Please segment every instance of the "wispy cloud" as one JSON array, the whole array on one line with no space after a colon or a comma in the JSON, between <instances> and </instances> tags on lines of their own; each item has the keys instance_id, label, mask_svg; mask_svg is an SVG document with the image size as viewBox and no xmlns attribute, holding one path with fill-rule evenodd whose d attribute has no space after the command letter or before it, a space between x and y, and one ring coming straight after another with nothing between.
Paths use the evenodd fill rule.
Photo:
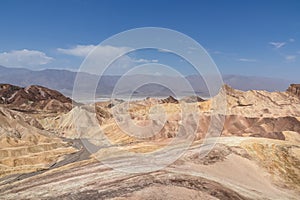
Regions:
<instances>
[{"instance_id":1,"label":"wispy cloud","mask_svg":"<svg viewBox=\"0 0 300 200\"><path fill-rule=\"evenodd\" d=\"M134 62L139 63L156 63L159 61L156 59L149 60L147 59L133 59Z\"/></svg>"},{"instance_id":2,"label":"wispy cloud","mask_svg":"<svg viewBox=\"0 0 300 200\"><path fill-rule=\"evenodd\" d=\"M295 40L294 38L290 38L289 41L290 42L292 43L296 41Z\"/></svg>"},{"instance_id":3,"label":"wispy cloud","mask_svg":"<svg viewBox=\"0 0 300 200\"><path fill-rule=\"evenodd\" d=\"M82 70L89 69L85 72L93 73L97 73L100 68L105 70L107 67L107 72L114 74L117 73L122 73L135 66L140 64L151 63L156 63L159 61L154 59L150 60L142 58L134 58L126 54L126 52L130 52L132 49L128 47L105 46L85 45L78 45L68 49L58 48L57 51L63 54L70 55L83 58L90 54L91 56L85 66L89 65L89 67L84 67L86 68ZM115 60L111 65L107 66L112 60Z\"/></svg>"},{"instance_id":4,"label":"wispy cloud","mask_svg":"<svg viewBox=\"0 0 300 200\"><path fill-rule=\"evenodd\" d=\"M112 59L117 57L131 50L131 48L125 47L105 46L85 45L78 45L76 46L68 49L58 48L57 51L64 54L80 57L84 57L89 56L87 55L93 51L96 51L92 53L97 56L98 56L99 60L104 59ZM149 60L141 58L142 59L137 59L131 58L132 62L139 63L143 63L158 62L158 60L152 59L154 60Z\"/></svg>"},{"instance_id":5,"label":"wispy cloud","mask_svg":"<svg viewBox=\"0 0 300 200\"><path fill-rule=\"evenodd\" d=\"M239 58L238 61L245 62L257 62L257 60L255 59Z\"/></svg>"},{"instance_id":6,"label":"wispy cloud","mask_svg":"<svg viewBox=\"0 0 300 200\"><path fill-rule=\"evenodd\" d=\"M290 62L294 62L296 60L297 56L295 55L286 55L285 57L286 61Z\"/></svg>"},{"instance_id":7,"label":"wispy cloud","mask_svg":"<svg viewBox=\"0 0 300 200\"><path fill-rule=\"evenodd\" d=\"M278 49L286 45L286 42L269 42L270 46L271 45L276 49Z\"/></svg>"},{"instance_id":8,"label":"wispy cloud","mask_svg":"<svg viewBox=\"0 0 300 200\"><path fill-rule=\"evenodd\" d=\"M94 50L96 54L108 57L116 56L124 53L129 50L130 50L130 48L124 47L106 46L85 45L76 45L75 47L69 48L68 49L58 48L57 51L64 54L81 57L85 57L90 53Z\"/></svg>"},{"instance_id":9,"label":"wispy cloud","mask_svg":"<svg viewBox=\"0 0 300 200\"><path fill-rule=\"evenodd\" d=\"M77 46L70 48L66 49L60 48L57 49L58 52L69 55L82 57L86 57L90 52L96 48L96 46L94 45L77 45Z\"/></svg>"},{"instance_id":10,"label":"wispy cloud","mask_svg":"<svg viewBox=\"0 0 300 200\"><path fill-rule=\"evenodd\" d=\"M11 67L21 67L36 68L42 65L48 64L49 63L54 60L53 58L48 56L43 52L35 50L22 49L24 50L13 50L9 52L6 52L0 53L0 64L4 66Z\"/></svg>"},{"instance_id":11,"label":"wispy cloud","mask_svg":"<svg viewBox=\"0 0 300 200\"><path fill-rule=\"evenodd\" d=\"M157 49L158 52L165 53L173 53L173 52L167 49Z\"/></svg>"},{"instance_id":12,"label":"wispy cloud","mask_svg":"<svg viewBox=\"0 0 300 200\"><path fill-rule=\"evenodd\" d=\"M291 54L291 51L288 55L286 52L279 50L276 52L287 62L295 62L298 56L297 54L300 54L300 51L296 52L295 52ZM286 45L290 44L288 43L294 43L296 40L294 38L290 38L285 42L270 42L269 44L273 46L275 49L279 49ZM289 50L291 49L287 49L285 50Z\"/></svg>"}]
</instances>

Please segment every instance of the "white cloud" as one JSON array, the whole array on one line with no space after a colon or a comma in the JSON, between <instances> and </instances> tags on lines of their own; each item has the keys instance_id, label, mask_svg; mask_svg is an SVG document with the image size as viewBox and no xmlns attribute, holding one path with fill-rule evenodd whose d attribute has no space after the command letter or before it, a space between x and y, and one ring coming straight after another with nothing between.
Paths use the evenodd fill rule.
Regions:
<instances>
[{"instance_id":1,"label":"white cloud","mask_svg":"<svg viewBox=\"0 0 300 200\"><path fill-rule=\"evenodd\" d=\"M58 48L57 51L63 54L70 55L82 58L84 58L90 54L90 56L85 63L84 67L80 69L86 72L97 74L102 70L104 70L111 61L131 50L130 48L126 47L105 46L87 45L77 45L73 47L68 49ZM119 70L123 70L129 67L133 61L132 60L129 56L125 55L120 58L113 64L114 68L118 68Z\"/></svg>"},{"instance_id":2,"label":"white cloud","mask_svg":"<svg viewBox=\"0 0 300 200\"><path fill-rule=\"evenodd\" d=\"M6 52L0 53L0 64L4 66L11 67L27 67L32 68L39 67L39 66L47 64L54 60L52 57L47 56L44 52L33 50L24 49L22 50L13 50L9 52Z\"/></svg>"},{"instance_id":3,"label":"white cloud","mask_svg":"<svg viewBox=\"0 0 300 200\"><path fill-rule=\"evenodd\" d=\"M170 50L166 49L157 49L158 52L165 53L174 53Z\"/></svg>"},{"instance_id":4,"label":"white cloud","mask_svg":"<svg viewBox=\"0 0 300 200\"><path fill-rule=\"evenodd\" d=\"M269 42L270 46L271 45L276 49L278 49L286 45L286 43L284 42Z\"/></svg>"},{"instance_id":5,"label":"white cloud","mask_svg":"<svg viewBox=\"0 0 300 200\"><path fill-rule=\"evenodd\" d=\"M258 62L256 61L258 60L254 59L253 59L242 58L238 59L238 61L245 62Z\"/></svg>"},{"instance_id":6,"label":"white cloud","mask_svg":"<svg viewBox=\"0 0 300 200\"><path fill-rule=\"evenodd\" d=\"M286 55L285 57L286 61L292 62L296 60L297 56L295 55Z\"/></svg>"},{"instance_id":7,"label":"white cloud","mask_svg":"<svg viewBox=\"0 0 300 200\"><path fill-rule=\"evenodd\" d=\"M86 57L90 53L93 51L93 54L98 56L101 58L114 58L127 52L131 50L131 48L126 47L122 47L108 46L110 45L105 46L85 45L78 45L76 46L68 49L58 48L57 51L64 54L80 57Z\"/></svg>"},{"instance_id":8,"label":"white cloud","mask_svg":"<svg viewBox=\"0 0 300 200\"><path fill-rule=\"evenodd\" d=\"M106 73L115 74L121 74L133 67L139 64L148 63L156 63L159 61L155 59L150 60L142 58L133 58L126 54L126 52L129 52L134 49L127 47L106 46L84 45L78 45L74 47L67 49L58 48L57 51L64 54L83 58L87 56L91 53L89 58L86 60L85 64L84 69L80 69L90 73L98 74L102 70L107 69ZM110 65L108 69L107 66L111 61L117 59Z\"/></svg>"},{"instance_id":9,"label":"white cloud","mask_svg":"<svg viewBox=\"0 0 300 200\"><path fill-rule=\"evenodd\" d=\"M92 53L95 54L107 57L117 56L125 53L131 50L131 48L126 47L122 47L108 46L110 45L104 46L86 45L78 45L76 46L68 49L58 48L57 51L64 54L80 57L85 57L90 53L93 51L96 51Z\"/></svg>"},{"instance_id":10,"label":"white cloud","mask_svg":"<svg viewBox=\"0 0 300 200\"><path fill-rule=\"evenodd\" d=\"M78 45L76 46L68 49L58 48L57 51L61 53L74 56L85 57L93 50L97 47L94 45Z\"/></svg>"},{"instance_id":11,"label":"white cloud","mask_svg":"<svg viewBox=\"0 0 300 200\"><path fill-rule=\"evenodd\" d=\"M143 59L133 59L134 62L139 63L156 63L159 61L156 59L151 60Z\"/></svg>"},{"instance_id":12,"label":"white cloud","mask_svg":"<svg viewBox=\"0 0 300 200\"><path fill-rule=\"evenodd\" d=\"M295 39L294 38L290 38L289 41L289 42L293 43L291 42L295 42Z\"/></svg>"}]
</instances>

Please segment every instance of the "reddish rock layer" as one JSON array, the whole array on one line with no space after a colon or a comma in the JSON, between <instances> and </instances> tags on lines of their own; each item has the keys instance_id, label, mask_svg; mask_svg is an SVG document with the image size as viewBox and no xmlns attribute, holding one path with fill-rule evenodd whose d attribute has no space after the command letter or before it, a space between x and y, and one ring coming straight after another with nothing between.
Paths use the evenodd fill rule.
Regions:
<instances>
[{"instance_id":1,"label":"reddish rock layer","mask_svg":"<svg viewBox=\"0 0 300 200\"><path fill-rule=\"evenodd\" d=\"M33 110L45 110L53 112L63 111L67 111L71 110L72 106L72 100L59 92L40 86L34 85L23 88L16 86L8 84L0 84L0 104L4 104L8 107L26 111Z\"/></svg>"}]
</instances>

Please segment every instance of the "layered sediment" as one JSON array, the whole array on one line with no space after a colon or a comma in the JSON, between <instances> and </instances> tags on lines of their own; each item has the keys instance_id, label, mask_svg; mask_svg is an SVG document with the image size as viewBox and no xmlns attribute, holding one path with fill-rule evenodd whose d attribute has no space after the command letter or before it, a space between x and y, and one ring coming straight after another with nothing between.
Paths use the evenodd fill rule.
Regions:
<instances>
[{"instance_id":1,"label":"layered sediment","mask_svg":"<svg viewBox=\"0 0 300 200\"><path fill-rule=\"evenodd\" d=\"M189 97L177 100L174 96L163 99L150 98L130 102L122 101L105 102L86 105L72 104L72 100L54 91L38 86L24 88L8 85L1 85L0 94L0 183L0 199L160 199L296 199L300 194L300 120L300 102L297 87L292 86L286 92L246 91L237 90L225 85L220 92L224 97L226 109L218 109L216 104L221 98L217 96L207 100L196 97ZM167 161L171 152L184 152L178 158L157 170L144 172L139 169L148 168L155 160L146 159L142 162L133 159L132 155L144 156L162 150L157 161ZM210 138L206 138L209 130L219 131ZM187 149L181 142L192 138ZM118 170L121 165L123 171Z\"/></svg>"}]
</instances>

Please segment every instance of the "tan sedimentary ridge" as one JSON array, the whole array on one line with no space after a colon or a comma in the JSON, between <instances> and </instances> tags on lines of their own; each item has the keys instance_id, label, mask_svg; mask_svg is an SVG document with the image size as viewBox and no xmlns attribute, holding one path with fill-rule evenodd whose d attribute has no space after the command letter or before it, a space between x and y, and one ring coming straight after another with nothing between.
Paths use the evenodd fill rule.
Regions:
<instances>
[{"instance_id":1,"label":"tan sedimentary ridge","mask_svg":"<svg viewBox=\"0 0 300 200\"><path fill-rule=\"evenodd\" d=\"M0 151L0 177L11 174L32 172L46 168L61 157L65 155L77 151L61 139L49 134L49 133L40 129L30 125L29 123L32 119L24 118L23 114L16 111L12 111L6 108L0 107L0 142L1 146Z\"/></svg>"},{"instance_id":2,"label":"tan sedimentary ridge","mask_svg":"<svg viewBox=\"0 0 300 200\"><path fill-rule=\"evenodd\" d=\"M245 92L232 89L228 85L223 88L225 90L228 109L226 113L219 114L224 117L224 126L222 132L223 135L231 135L261 137L285 139L281 132L290 130L293 131L299 131L300 102L298 98L291 96L285 92L249 91ZM153 99L146 99L148 100L137 101L130 104L128 111L126 110L117 113L121 116L129 112L130 120L135 124L141 126L146 126L150 124L157 124L161 123L159 116L154 119L151 118L151 113L165 115L166 121L160 131L151 139L163 139L175 137L178 131L178 127L182 122L182 111L183 113L182 105L177 102L169 102L161 104ZM37 121L47 130L55 130L62 135L69 137L77 137L73 134L77 132L74 117L79 117L88 116L94 108L94 105L87 105L83 107L77 107L67 114L63 114L58 117L48 118ZM112 117L113 113L117 106L111 108L107 107L103 107L99 104L96 108L97 118L101 125L100 127L109 135L119 135L118 140L124 142L125 138L131 141L132 137L125 136L129 134L123 132L119 126ZM207 131L211 121L212 105L213 99L206 101L191 103L191 112L199 112L199 121L195 138L201 140ZM132 128L131 132L136 132ZM154 106L156 110L153 111Z\"/></svg>"},{"instance_id":3,"label":"tan sedimentary ridge","mask_svg":"<svg viewBox=\"0 0 300 200\"><path fill-rule=\"evenodd\" d=\"M48 199L67 198L80 198L97 199L101 198L114 199L140 199L144 197L159 199L162 197L160 193L162 188L170 188L164 192L164 196L176 199L215 199L213 198L226 199L297 199L297 193L288 189L292 189L297 184L287 177L296 177L293 173L299 169L297 163L292 152L285 152L285 158L290 161L289 165L276 164L283 161L280 149L277 147L296 145L294 142L257 138L250 139L246 137L226 137L220 139L218 145L203 159L197 158L198 154L199 148L196 144L182 157L172 165L160 171L144 174L129 174L113 170L106 166L92 161L83 163L73 164L71 166L53 170L45 173L13 184L0 186L0 194L4 195L7 199L13 199L17 197L30 198L44 198ZM262 146L264 150L251 150L252 146ZM268 156L262 163L256 161L263 155ZM280 170L275 170L270 166L280 167ZM186 193L177 193L176 190L188 192ZM284 172L289 169L288 173Z\"/></svg>"}]
</instances>

